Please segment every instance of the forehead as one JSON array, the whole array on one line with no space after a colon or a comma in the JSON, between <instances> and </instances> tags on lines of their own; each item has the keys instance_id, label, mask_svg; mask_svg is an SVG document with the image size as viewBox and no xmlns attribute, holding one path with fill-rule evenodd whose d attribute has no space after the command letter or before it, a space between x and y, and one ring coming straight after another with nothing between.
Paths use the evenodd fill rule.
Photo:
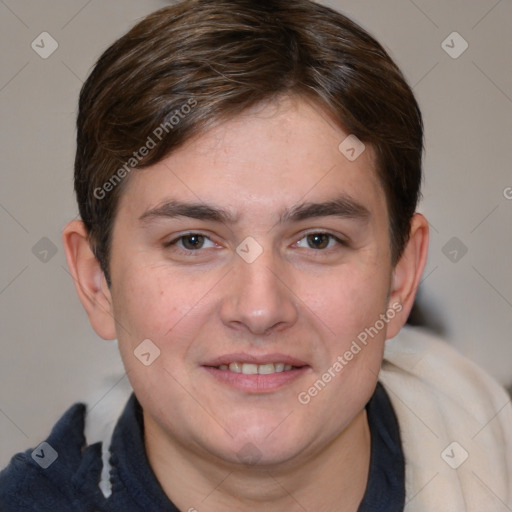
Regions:
<instances>
[{"instance_id":1,"label":"forehead","mask_svg":"<svg viewBox=\"0 0 512 512\"><path fill-rule=\"evenodd\" d=\"M298 98L285 98L278 101L257 106L194 137L166 158L150 167L133 172L122 195L118 211L129 209L133 211L156 206L162 201L175 200L221 205L236 215L255 213L262 215L282 215L283 210L296 203L314 202L344 195L365 206L370 212L386 215L385 196L376 173L374 151L370 146L364 146L352 135L338 126L329 115L315 104Z\"/></svg>"}]
</instances>

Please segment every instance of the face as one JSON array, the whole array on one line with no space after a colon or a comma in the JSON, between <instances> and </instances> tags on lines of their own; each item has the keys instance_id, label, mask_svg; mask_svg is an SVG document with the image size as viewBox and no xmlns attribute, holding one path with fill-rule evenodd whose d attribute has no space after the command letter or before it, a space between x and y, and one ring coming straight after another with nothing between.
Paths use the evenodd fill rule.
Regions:
<instances>
[{"instance_id":1,"label":"face","mask_svg":"<svg viewBox=\"0 0 512 512\"><path fill-rule=\"evenodd\" d=\"M113 232L111 260L112 300L121 355L136 394L144 410L146 430L161 431L170 441L198 455L235 464L250 456L259 464L287 464L314 455L339 435L364 408L373 391L381 362L386 331L394 321L389 313L400 306L391 303L392 273L388 228L389 223L384 192L376 176L374 158L370 147L352 162L337 148L348 135L335 125L319 109L303 101L288 99L252 110L192 140L157 165L132 173L120 201ZM145 353L142 363L133 353Z\"/></svg>"}]
</instances>

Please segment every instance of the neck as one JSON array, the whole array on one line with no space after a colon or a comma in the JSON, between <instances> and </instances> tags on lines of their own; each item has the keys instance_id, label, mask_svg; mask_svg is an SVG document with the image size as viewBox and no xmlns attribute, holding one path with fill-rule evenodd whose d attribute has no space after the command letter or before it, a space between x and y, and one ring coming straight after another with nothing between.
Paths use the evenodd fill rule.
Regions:
<instances>
[{"instance_id":1,"label":"neck","mask_svg":"<svg viewBox=\"0 0 512 512\"><path fill-rule=\"evenodd\" d=\"M314 510L318 512L356 512L363 497L367 482L370 459L370 433L365 410L362 410L341 433L319 452L306 458L299 455L294 460L278 466L256 466L233 465L207 454L202 456L171 439L149 416L144 413L145 443L149 462L159 482L167 496L180 510L201 512L211 510L266 512Z\"/></svg>"}]
</instances>

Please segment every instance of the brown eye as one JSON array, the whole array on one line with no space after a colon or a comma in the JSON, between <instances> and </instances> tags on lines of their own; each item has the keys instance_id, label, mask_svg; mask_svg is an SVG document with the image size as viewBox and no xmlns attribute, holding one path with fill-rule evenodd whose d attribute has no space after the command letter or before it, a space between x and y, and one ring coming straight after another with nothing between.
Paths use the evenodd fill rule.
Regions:
<instances>
[{"instance_id":1,"label":"brown eye","mask_svg":"<svg viewBox=\"0 0 512 512\"><path fill-rule=\"evenodd\" d=\"M204 244L206 237L202 235L198 234L191 234L189 235L185 235L180 238L182 247L188 250L197 250L202 248Z\"/></svg>"},{"instance_id":2,"label":"brown eye","mask_svg":"<svg viewBox=\"0 0 512 512\"><path fill-rule=\"evenodd\" d=\"M313 249L324 249L329 246L329 242L332 237L325 233L316 233L307 235L307 242L309 247Z\"/></svg>"},{"instance_id":3,"label":"brown eye","mask_svg":"<svg viewBox=\"0 0 512 512\"><path fill-rule=\"evenodd\" d=\"M211 250L222 248L209 238L209 236L195 232L189 232L177 237L170 241L163 244L163 248L173 256L188 258L208 258L212 256Z\"/></svg>"},{"instance_id":4,"label":"brown eye","mask_svg":"<svg viewBox=\"0 0 512 512\"><path fill-rule=\"evenodd\" d=\"M322 251L332 249L336 249L336 247L341 248L340 246L347 246L347 243L334 235L327 232L314 232L304 235L297 243L296 241L296 246L306 249L313 249L317 251Z\"/></svg>"}]
</instances>

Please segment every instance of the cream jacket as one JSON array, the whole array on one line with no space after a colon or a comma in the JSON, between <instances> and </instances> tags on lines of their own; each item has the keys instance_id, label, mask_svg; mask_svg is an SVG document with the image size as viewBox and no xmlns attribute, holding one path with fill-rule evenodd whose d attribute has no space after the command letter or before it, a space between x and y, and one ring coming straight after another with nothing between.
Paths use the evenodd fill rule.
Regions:
<instances>
[{"instance_id":1,"label":"cream jacket","mask_svg":"<svg viewBox=\"0 0 512 512\"><path fill-rule=\"evenodd\" d=\"M510 397L493 379L477 366L445 343L419 329L405 327L397 337L386 342L384 362L379 378L387 391L398 419L406 464L406 512L498 512L512 511L512 409Z\"/></svg>"}]
</instances>

